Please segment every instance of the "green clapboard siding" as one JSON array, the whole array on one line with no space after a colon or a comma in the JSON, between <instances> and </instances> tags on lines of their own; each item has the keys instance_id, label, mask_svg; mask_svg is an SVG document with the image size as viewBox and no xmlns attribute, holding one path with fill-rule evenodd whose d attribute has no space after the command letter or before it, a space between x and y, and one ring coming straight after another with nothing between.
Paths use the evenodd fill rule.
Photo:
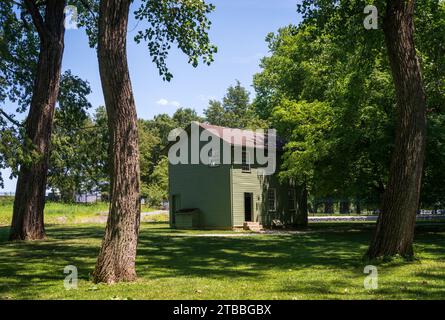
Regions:
<instances>
[{"instance_id":1,"label":"green clapboard siding","mask_svg":"<svg viewBox=\"0 0 445 320\"><path fill-rule=\"evenodd\" d=\"M230 187L230 166L222 166L213 168L203 165L178 165L174 166L170 165L169 168L170 182L170 202L173 196L180 196L180 209L191 209L196 208L200 210L199 219L199 225L203 228L228 228L232 227L231 216ZM173 210L172 205L169 210ZM172 217L172 211L170 216Z\"/></svg>"},{"instance_id":2,"label":"green clapboard siding","mask_svg":"<svg viewBox=\"0 0 445 320\"><path fill-rule=\"evenodd\" d=\"M244 194L247 193L253 193L253 221L261 222L262 185L262 177L258 176L256 168L252 168L250 173L243 172L241 168L234 167L232 170L232 194L233 226L238 227L242 226L245 221Z\"/></svg>"}]
</instances>

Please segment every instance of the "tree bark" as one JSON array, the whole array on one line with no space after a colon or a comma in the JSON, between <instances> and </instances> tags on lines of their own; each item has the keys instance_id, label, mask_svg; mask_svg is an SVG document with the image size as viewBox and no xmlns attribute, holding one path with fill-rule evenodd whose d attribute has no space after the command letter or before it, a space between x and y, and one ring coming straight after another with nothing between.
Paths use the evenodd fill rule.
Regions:
<instances>
[{"instance_id":1,"label":"tree bark","mask_svg":"<svg viewBox=\"0 0 445 320\"><path fill-rule=\"evenodd\" d=\"M140 219L140 199L139 188L140 183L137 117L127 62L126 45L127 28L130 0L102 0L100 4L99 25L98 59L103 92L108 116L108 123L111 141L110 151L111 175L111 197L109 214L104 238L93 276L94 282L115 283L123 281L132 281L136 279L135 263Z\"/></svg>"},{"instance_id":2,"label":"tree bark","mask_svg":"<svg viewBox=\"0 0 445 320\"><path fill-rule=\"evenodd\" d=\"M304 228L308 226L308 192L306 186L303 186L301 190L300 195L298 198L298 205L297 209L295 222L295 226L300 228Z\"/></svg>"},{"instance_id":3,"label":"tree bark","mask_svg":"<svg viewBox=\"0 0 445 320\"><path fill-rule=\"evenodd\" d=\"M397 104L397 116L396 139L390 167L389 181L383 197L382 209L378 219L376 232L366 255L370 258L399 255L406 257L413 256L413 243L416 214L418 208L426 142L426 100L419 60L417 56L414 41L414 20L415 0L387 0L387 10L384 25L384 33L396 92Z\"/></svg>"},{"instance_id":4,"label":"tree bark","mask_svg":"<svg viewBox=\"0 0 445 320\"><path fill-rule=\"evenodd\" d=\"M343 214L350 214L350 202L348 201L341 201L340 204L340 213Z\"/></svg>"},{"instance_id":5,"label":"tree bark","mask_svg":"<svg viewBox=\"0 0 445 320\"><path fill-rule=\"evenodd\" d=\"M334 203L332 199L330 198L329 198L325 200L324 205L324 213L329 214L333 214L334 212Z\"/></svg>"},{"instance_id":6,"label":"tree bark","mask_svg":"<svg viewBox=\"0 0 445 320\"><path fill-rule=\"evenodd\" d=\"M355 204L355 208L356 214L361 214L362 210L360 200L358 199L356 199Z\"/></svg>"},{"instance_id":7,"label":"tree bark","mask_svg":"<svg viewBox=\"0 0 445 320\"><path fill-rule=\"evenodd\" d=\"M54 112L59 90L61 71L61 66L64 48L64 15L65 1L55 0L48 0L46 5L44 21L32 1L26 1L29 12L32 16L40 37L40 50L30 109L25 125L27 138L32 142L34 150L40 155L31 164L25 163L20 166L13 209L13 216L10 231L10 240L37 240L45 238L44 219L44 211L49 155L49 150Z\"/></svg>"}]
</instances>

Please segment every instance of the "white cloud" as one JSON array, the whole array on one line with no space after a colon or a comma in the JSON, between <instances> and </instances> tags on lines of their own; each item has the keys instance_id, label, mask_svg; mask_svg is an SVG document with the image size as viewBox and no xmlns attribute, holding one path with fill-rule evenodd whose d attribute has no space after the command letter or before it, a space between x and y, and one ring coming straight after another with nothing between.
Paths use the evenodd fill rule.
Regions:
<instances>
[{"instance_id":1,"label":"white cloud","mask_svg":"<svg viewBox=\"0 0 445 320\"><path fill-rule=\"evenodd\" d=\"M180 103L177 101L170 101L164 98L162 98L155 103L162 106L167 106L180 107Z\"/></svg>"}]
</instances>

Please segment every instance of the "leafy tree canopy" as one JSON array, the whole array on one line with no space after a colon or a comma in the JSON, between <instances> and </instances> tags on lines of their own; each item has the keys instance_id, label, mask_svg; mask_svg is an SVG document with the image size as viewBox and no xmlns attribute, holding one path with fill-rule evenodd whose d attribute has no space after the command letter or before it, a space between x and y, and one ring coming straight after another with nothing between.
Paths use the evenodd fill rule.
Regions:
<instances>
[{"instance_id":1,"label":"leafy tree canopy","mask_svg":"<svg viewBox=\"0 0 445 320\"><path fill-rule=\"evenodd\" d=\"M261 118L270 121L288 141L283 167L285 176L292 176L309 184L313 194L324 196L330 195L367 197L376 199L383 192L386 182L393 139L394 125L395 96L388 64L386 51L381 30L366 30L363 26L363 10L369 1L304 1L299 8L305 19L299 26L288 26L268 35L267 40L272 55L261 60L262 71L254 77L254 86L257 93L254 105ZM429 116L429 136L425 183L432 187L441 184L428 179L441 178L440 170L444 164L440 159L443 143L444 77L444 47L436 39L443 39L445 32L444 18L445 7L436 0L419 1L416 19L418 47L423 60L424 74L430 109ZM382 16L384 8L379 1L375 1ZM429 188L428 194L439 194L441 190L434 191Z\"/></svg>"},{"instance_id":2,"label":"leafy tree canopy","mask_svg":"<svg viewBox=\"0 0 445 320\"><path fill-rule=\"evenodd\" d=\"M205 120L211 124L220 126L245 129L246 128L267 128L267 124L258 117L250 101L250 93L237 81L236 86L230 86L227 90L227 92L222 101L213 100L209 101L209 106L204 112L206 118Z\"/></svg>"}]
</instances>

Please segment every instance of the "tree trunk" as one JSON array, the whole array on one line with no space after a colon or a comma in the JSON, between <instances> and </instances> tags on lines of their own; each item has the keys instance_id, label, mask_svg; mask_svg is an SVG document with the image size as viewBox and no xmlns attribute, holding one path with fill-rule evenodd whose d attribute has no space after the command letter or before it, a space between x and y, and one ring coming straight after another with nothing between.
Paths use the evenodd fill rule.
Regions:
<instances>
[{"instance_id":1,"label":"tree trunk","mask_svg":"<svg viewBox=\"0 0 445 320\"><path fill-rule=\"evenodd\" d=\"M300 195L298 198L298 206L296 214L295 225L297 227L302 227L304 228L308 226L308 192L306 186L303 186L301 190Z\"/></svg>"},{"instance_id":2,"label":"tree trunk","mask_svg":"<svg viewBox=\"0 0 445 320\"><path fill-rule=\"evenodd\" d=\"M93 276L95 282L114 283L124 281L132 281L136 279L135 262L140 219L140 201L139 186L140 182L137 119L135 104L128 70L126 50L126 42L127 28L130 0L102 0L100 4L98 54L100 74L108 117L108 123L111 141L110 151L111 177L111 197L109 214L104 238Z\"/></svg>"},{"instance_id":3,"label":"tree trunk","mask_svg":"<svg viewBox=\"0 0 445 320\"><path fill-rule=\"evenodd\" d=\"M333 214L334 212L334 204L333 200L329 198L330 199L326 199L324 203L324 213L327 214Z\"/></svg>"},{"instance_id":4,"label":"tree trunk","mask_svg":"<svg viewBox=\"0 0 445 320\"><path fill-rule=\"evenodd\" d=\"M413 243L416 214L419 202L422 172L424 160L426 136L426 99L423 84L420 63L416 53L414 41L414 18L415 0L388 0L384 30L387 47L397 99L397 121L395 146L392 157L388 184L383 198L382 209L378 219L376 232L366 255L370 258L399 255L408 257L413 255Z\"/></svg>"},{"instance_id":5,"label":"tree trunk","mask_svg":"<svg viewBox=\"0 0 445 320\"><path fill-rule=\"evenodd\" d=\"M322 205L321 201L320 203L319 200L315 200L314 204L314 208L313 210L315 214L319 213L320 209Z\"/></svg>"},{"instance_id":6,"label":"tree trunk","mask_svg":"<svg viewBox=\"0 0 445 320\"><path fill-rule=\"evenodd\" d=\"M362 210L360 200L358 199L356 199L355 204L355 208L356 214L361 214Z\"/></svg>"},{"instance_id":7,"label":"tree trunk","mask_svg":"<svg viewBox=\"0 0 445 320\"><path fill-rule=\"evenodd\" d=\"M58 96L61 73L61 66L64 48L64 15L65 1L53 0L47 0L45 12L45 19L39 22L40 51L29 114L25 124L26 136L32 143L39 156L30 163L25 163L20 166L13 209L13 216L10 231L10 240L37 240L45 238L44 219L44 209L51 134L55 107ZM38 9L32 14L39 14Z\"/></svg>"},{"instance_id":8,"label":"tree trunk","mask_svg":"<svg viewBox=\"0 0 445 320\"><path fill-rule=\"evenodd\" d=\"M341 201L340 204L340 213L343 214L350 214L350 202L348 201Z\"/></svg>"}]
</instances>

